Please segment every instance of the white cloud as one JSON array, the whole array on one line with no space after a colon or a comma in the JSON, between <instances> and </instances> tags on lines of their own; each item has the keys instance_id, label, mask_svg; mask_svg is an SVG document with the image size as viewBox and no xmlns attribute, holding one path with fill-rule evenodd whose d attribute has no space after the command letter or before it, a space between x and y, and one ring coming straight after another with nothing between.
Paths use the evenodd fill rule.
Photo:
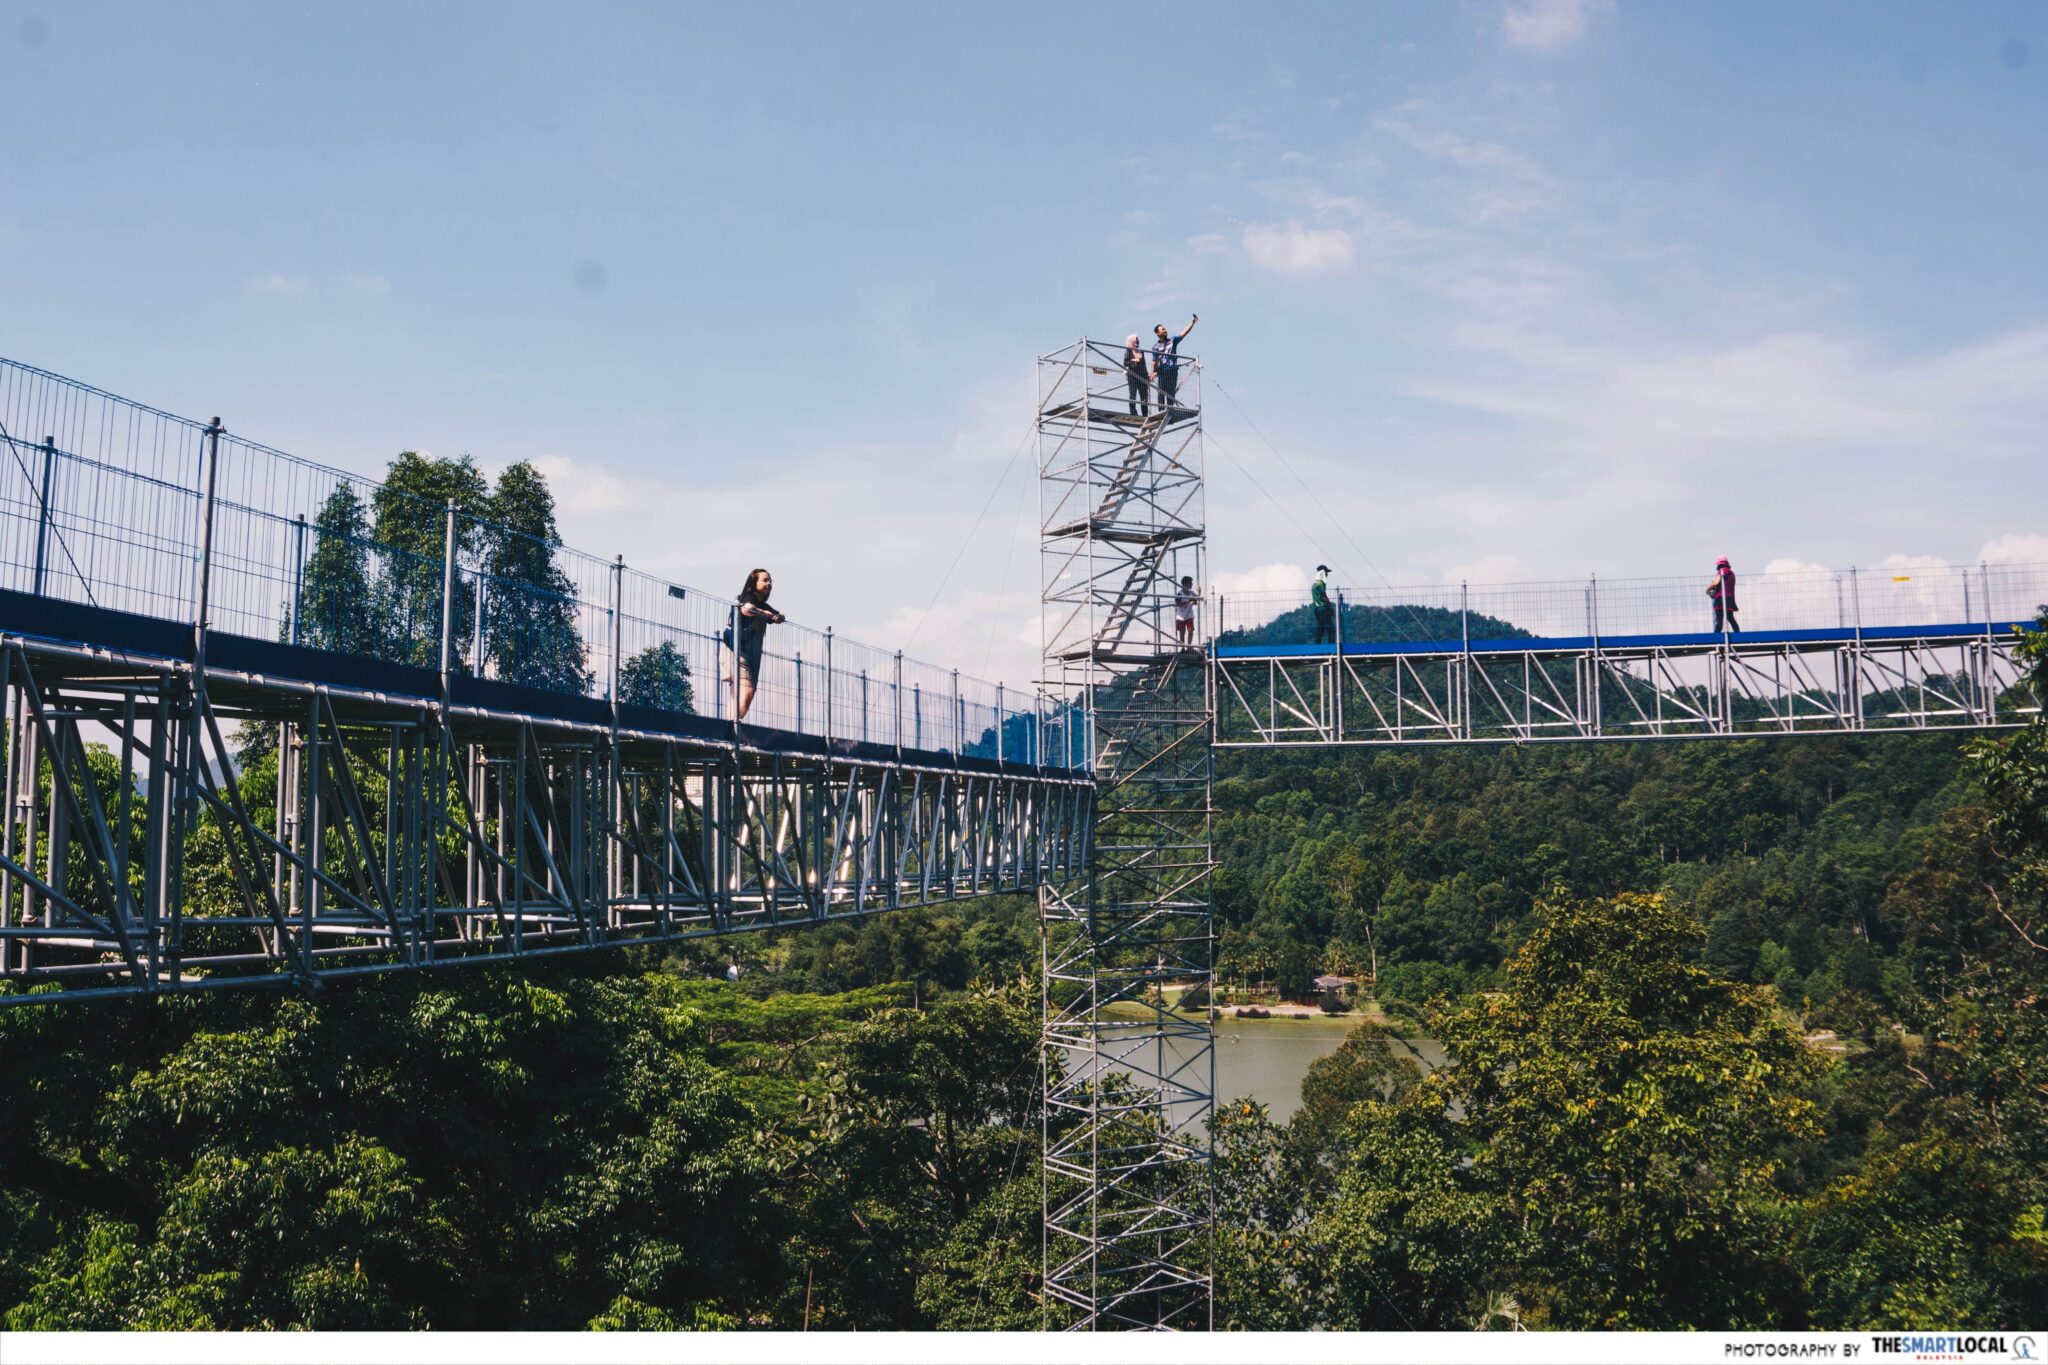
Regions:
<instances>
[{"instance_id":1,"label":"white cloud","mask_svg":"<svg viewBox=\"0 0 2048 1365\"><path fill-rule=\"evenodd\" d=\"M2028 564L2033 565L2048 565L2048 535L2010 533L1986 542L1979 551L1977 558L1984 563L1996 565Z\"/></svg>"},{"instance_id":2,"label":"white cloud","mask_svg":"<svg viewBox=\"0 0 2048 1365\"><path fill-rule=\"evenodd\" d=\"M1219 571L1211 574L1210 595L1220 592L1227 598L1233 596L1252 597L1275 594L1306 594L1312 580L1309 570L1302 565L1291 563L1272 563L1237 572Z\"/></svg>"},{"instance_id":3,"label":"white cloud","mask_svg":"<svg viewBox=\"0 0 2048 1365\"><path fill-rule=\"evenodd\" d=\"M1505 7L1502 15L1502 31L1510 43L1521 48L1545 53L1556 51L1574 42L1582 36L1593 16L1611 8L1611 0L1520 0Z\"/></svg>"},{"instance_id":4,"label":"white cloud","mask_svg":"<svg viewBox=\"0 0 2048 1365\"><path fill-rule=\"evenodd\" d=\"M629 569L688 586L713 602L725 602L748 567L764 564L776 573L778 602L796 624L816 630L833 625L844 640L864 642L885 653L901 646L917 624L995 478L995 466L984 465L982 478L935 480L952 458L942 444L933 450L859 447L820 452L784 474L775 493L752 483L679 482L630 474L603 463L553 454L534 458L554 493L563 542L604 559L622 553ZM1021 685L1038 676L1037 593L1031 468L1026 458L1011 475L916 638L913 655L974 675L987 660L987 677ZM942 485L960 496L935 498L930 491Z\"/></svg>"},{"instance_id":5,"label":"white cloud","mask_svg":"<svg viewBox=\"0 0 2048 1365\"><path fill-rule=\"evenodd\" d=\"M1134 309L1146 314L1159 307L1186 302L1198 295L1197 280L1205 278L1210 259L1230 256L1234 249L1229 239L1218 233L1203 233L1187 239L1164 264L1156 275L1140 288L1133 300Z\"/></svg>"},{"instance_id":6,"label":"white cloud","mask_svg":"<svg viewBox=\"0 0 2048 1365\"><path fill-rule=\"evenodd\" d=\"M245 286L249 292L270 297L345 296L363 298L385 297L392 292L392 284L386 277L367 271L348 271L329 276L315 276L282 272L261 272L247 279Z\"/></svg>"},{"instance_id":7,"label":"white cloud","mask_svg":"<svg viewBox=\"0 0 2048 1365\"><path fill-rule=\"evenodd\" d=\"M1649 354L1642 345L1561 338L1547 329L1508 322L1462 331L1460 340L1506 365L1495 377L1422 382L1415 391L1422 396L1554 428L1578 447L1667 465L1687 453L1709 452L1735 464L1782 461L1792 447L1815 453L1851 443L1874 447L1927 449L1945 445L1979 454L2019 457L2038 448L2039 433L2048 423L2048 327L2036 328L1921 359L1886 362L1855 341L1816 332L1757 336L1715 349L1688 350L1666 345Z\"/></svg>"},{"instance_id":8,"label":"white cloud","mask_svg":"<svg viewBox=\"0 0 2048 1365\"><path fill-rule=\"evenodd\" d=\"M1779 557L1766 562L1762 573L1767 576L1814 575L1827 575L1833 572L1832 566L1825 565L1803 560L1796 557Z\"/></svg>"},{"instance_id":9,"label":"white cloud","mask_svg":"<svg viewBox=\"0 0 2048 1365\"><path fill-rule=\"evenodd\" d=\"M1527 572L1521 560L1514 555L1486 555L1468 563L1453 565L1445 570L1444 579L1446 583L1491 584L1504 583L1527 577Z\"/></svg>"},{"instance_id":10,"label":"white cloud","mask_svg":"<svg viewBox=\"0 0 2048 1365\"><path fill-rule=\"evenodd\" d=\"M1355 252L1354 240L1350 232L1335 228L1308 228L1297 221L1284 224L1254 224L1244 228L1243 243L1247 256L1257 268L1290 278L1304 278L1350 270Z\"/></svg>"}]
</instances>

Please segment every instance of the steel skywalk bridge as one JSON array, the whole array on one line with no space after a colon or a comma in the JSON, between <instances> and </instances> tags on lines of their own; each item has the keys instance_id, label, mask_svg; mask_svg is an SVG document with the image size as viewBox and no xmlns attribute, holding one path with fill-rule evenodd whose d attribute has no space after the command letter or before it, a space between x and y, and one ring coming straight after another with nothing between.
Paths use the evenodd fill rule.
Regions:
<instances>
[{"instance_id":1,"label":"steel skywalk bridge","mask_svg":"<svg viewBox=\"0 0 2048 1365\"><path fill-rule=\"evenodd\" d=\"M1738 596L1756 629L1701 630L1712 618L1704 581L1684 578L1333 592L1332 641L1303 644L1315 617L1304 596L1220 599L1211 605L1221 627L1207 646L1217 694L1216 745L1229 748L1310 745L1367 746L1734 737L1991 728L2018 725L2040 712L2040 700L2026 693L2012 645L2048 597L2048 565L1979 565L1971 568L1811 571L1760 575L1741 580Z\"/></svg>"},{"instance_id":2,"label":"steel skywalk bridge","mask_svg":"<svg viewBox=\"0 0 2048 1365\"><path fill-rule=\"evenodd\" d=\"M307 985L315 979L471 960L526 958L842 919L889 908L1029 889L1084 865L1094 788L1049 702L796 625L774 626L749 720L737 721L731 602L519 534L454 506L423 500L8 360L0 364L0 694L8 735L0 840L0 1001L40 986L75 994L161 994L237 985Z\"/></svg>"}]
</instances>

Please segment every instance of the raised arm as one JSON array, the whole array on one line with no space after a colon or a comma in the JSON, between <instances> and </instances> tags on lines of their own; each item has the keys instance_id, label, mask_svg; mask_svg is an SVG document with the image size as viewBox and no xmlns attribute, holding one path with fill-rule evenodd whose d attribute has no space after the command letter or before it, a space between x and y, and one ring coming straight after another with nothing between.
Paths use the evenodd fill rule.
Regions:
<instances>
[{"instance_id":1,"label":"raised arm","mask_svg":"<svg viewBox=\"0 0 2048 1365\"><path fill-rule=\"evenodd\" d=\"M1191 332L1198 321L1198 315L1191 313L1191 318L1189 323L1181 332L1178 339L1184 339Z\"/></svg>"}]
</instances>

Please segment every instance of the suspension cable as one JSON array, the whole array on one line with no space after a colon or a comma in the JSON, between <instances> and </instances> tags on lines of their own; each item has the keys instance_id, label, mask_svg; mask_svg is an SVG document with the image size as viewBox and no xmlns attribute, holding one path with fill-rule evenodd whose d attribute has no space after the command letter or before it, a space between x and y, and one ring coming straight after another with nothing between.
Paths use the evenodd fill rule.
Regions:
<instances>
[{"instance_id":1,"label":"suspension cable","mask_svg":"<svg viewBox=\"0 0 2048 1365\"><path fill-rule=\"evenodd\" d=\"M1036 427L1036 414L1013 451L969 531L962 541L917 623L904 642L903 649L907 651L914 642L951 578L966 550L980 528Z\"/></svg>"},{"instance_id":2,"label":"suspension cable","mask_svg":"<svg viewBox=\"0 0 2048 1365\"><path fill-rule=\"evenodd\" d=\"M1212 384L1256 435L1349 546L1366 568L1392 593L1399 590L1351 535L1291 463L1219 380L1210 380ZM1426 635L1426 629L1415 605L1396 604L1387 609L1405 612L1411 625ZM1315 538L1303 529L1303 533L1327 559L1333 558ZM1300 529L1300 525L1290 514L1288 519ZM1232 457L1232 463L1242 471L1243 467ZM1269 501L1276 501L1267 493Z\"/></svg>"}]
</instances>

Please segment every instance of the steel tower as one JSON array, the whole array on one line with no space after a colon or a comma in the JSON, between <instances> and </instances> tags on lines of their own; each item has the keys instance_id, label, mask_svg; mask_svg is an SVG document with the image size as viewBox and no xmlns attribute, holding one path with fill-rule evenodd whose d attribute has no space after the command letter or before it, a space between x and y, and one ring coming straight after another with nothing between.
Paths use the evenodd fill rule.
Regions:
<instances>
[{"instance_id":1,"label":"steel tower","mask_svg":"<svg viewBox=\"0 0 2048 1365\"><path fill-rule=\"evenodd\" d=\"M1170 407L1129 397L1119 347L1082 340L1039 359L1037 424L1040 490L1043 655L1058 724L1052 740L1091 763L1098 782L1092 845L1083 874L1042 884L1045 1316L1048 1327L1075 1329L1206 1329L1212 1325L1213 1206L1210 1179L1213 1052L1207 1001L1214 963L1210 898L1213 703L1205 655L1176 641L1173 598L1183 576L1203 586L1205 525L1199 361L1183 359L1179 392ZM1172 1008L1166 990L1187 986L1195 1013Z\"/></svg>"}]
</instances>

